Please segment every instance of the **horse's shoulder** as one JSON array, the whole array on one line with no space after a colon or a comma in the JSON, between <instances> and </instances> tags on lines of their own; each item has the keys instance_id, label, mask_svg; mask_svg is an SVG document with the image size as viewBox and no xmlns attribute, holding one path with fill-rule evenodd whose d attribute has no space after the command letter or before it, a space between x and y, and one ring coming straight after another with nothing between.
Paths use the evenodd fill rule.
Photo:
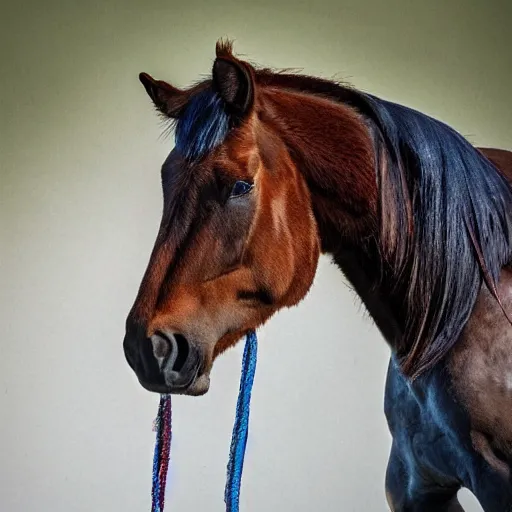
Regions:
<instances>
[{"instance_id":1,"label":"horse's shoulder","mask_svg":"<svg viewBox=\"0 0 512 512\"><path fill-rule=\"evenodd\" d=\"M488 159L492 161L495 166L501 170L508 180L512 182L512 151L494 148L478 148Z\"/></svg>"},{"instance_id":2,"label":"horse's shoulder","mask_svg":"<svg viewBox=\"0 0 512 512\"><path fill-rule=\"evenodd\" d=\"M465 407L470 417L473 441L476 450L481 452L491 465L504 469L505 465L501 463L501 458L508 461L512 459L512 424L509 420L512 416L512 326L496 300L484 285L481 291L470 319L459 341L450 354L448 364L454 392L457 398ZM498 290L504 308L512 319L512 269L504 268L501 275Z\"/></svg>"}]
</instances>

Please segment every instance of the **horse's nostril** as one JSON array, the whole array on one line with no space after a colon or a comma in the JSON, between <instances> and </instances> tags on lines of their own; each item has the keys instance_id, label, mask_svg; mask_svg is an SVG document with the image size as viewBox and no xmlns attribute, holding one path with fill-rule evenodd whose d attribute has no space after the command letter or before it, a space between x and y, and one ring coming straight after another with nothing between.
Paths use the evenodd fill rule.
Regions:
<instances>
[{"instance_id":1,"label":"horse's nostril","mask_svg":"<svg viewBox=\"0 0 512 512\"><path fill-rule=\"evenodd\" d=\"M176 342L177 350L177 356L171 369L176 372L180 372L186 362L188 358L189 352L189 344L184 336L180 334L175 334L174 337Z\"/></svg>"},{"instance_id":2,"label":"horse's nostril","mask_svg":"<svg viewBox=\"0 0 512 512\"><path fill-rule=\"evenodd\" d=\"M156 332L151 338L154 356L157 360L161 370L171 371L179 373L187 361L190 351L188 342L184 336L180 334L168 333L164 334L160 332Z\"/></svg>"}]
</instances>

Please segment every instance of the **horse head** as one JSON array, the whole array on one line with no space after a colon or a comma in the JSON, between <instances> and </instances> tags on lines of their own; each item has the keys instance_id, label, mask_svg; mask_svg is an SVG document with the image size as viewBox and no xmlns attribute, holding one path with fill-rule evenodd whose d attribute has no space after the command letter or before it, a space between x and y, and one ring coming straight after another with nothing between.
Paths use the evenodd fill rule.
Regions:
<instances>
[{"instance_id":1,"label":"horse head","mask_svg":"<svg viewBox=\"0 0 512 512\"><path fill-rule=\"evenodd\" d=\"M211 78L187 90L181 90L142 73L140 79L159 113L175 125L175 146L162 166L163 212L158 235L136 299L127 320L124 347L126 357L142 385L150 391L196 395L205 393L209 388L209 375L215 358L252 330L261 325L281 308L295 305L306 295L314 279L320 251L320 241L308 186L291 157L285 142L274 129L268 118L272 115L256 81L253 67L233 56L229 44L218 44Z\"/></svg>"}]
</instances>

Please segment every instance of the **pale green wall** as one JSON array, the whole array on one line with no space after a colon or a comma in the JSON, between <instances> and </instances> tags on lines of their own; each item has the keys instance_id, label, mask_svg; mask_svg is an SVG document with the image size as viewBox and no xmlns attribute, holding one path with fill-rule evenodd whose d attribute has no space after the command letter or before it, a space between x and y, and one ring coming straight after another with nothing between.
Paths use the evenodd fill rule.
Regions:
<instances>
[{"instance_id":1,"label":"pale green wall","mask_svg":"<svg viewBox=\"0 0 512 512\"><path fill-rule=\"evenodd\" d=\"M161 209L159 167L172 143L159 137L161 127L136 76L141 70L184 86L210 70L217 37L235 37L237 51L267 66L303 68L307 73L344 78L367 91L404 103L447 121L476 143L512 149L512 4L510 0L456 1L248 1L31 1L3 6L0 17L0 131L0 235L2 283L0 289L0 510L12 512L53 511L139 511L148 509L153 435L151 425L157 399L139 388L125 362L121 348L124 318L132 302L154 239ZM387 349L336 271L323 260L313 292L298 309L280 314L263 330L243 497L243 511L385 511L383 478L390 441L381 410ZM240 350L234 350L217 363L210 394L200 400L178 398L175 403L175 446L168 510L221 511L224 473L237 388ZM307 380L313 371L317 384L313 389Z\"/></svg>"}]
</instances>

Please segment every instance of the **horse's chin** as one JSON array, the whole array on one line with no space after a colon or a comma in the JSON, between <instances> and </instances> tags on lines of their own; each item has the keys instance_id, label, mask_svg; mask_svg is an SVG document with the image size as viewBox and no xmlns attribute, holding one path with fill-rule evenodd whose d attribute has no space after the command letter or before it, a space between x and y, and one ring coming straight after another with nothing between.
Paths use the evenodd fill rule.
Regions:
<instances>
[{"instance_id":1,"label":"horse's chin","mask_svg":"<svg viewBox=\"0 0 512 512\"><path fill-rule=\"evenodd\" d=\"M182 394L190 396L201 396L207 393L210 387L210 378L209 374L202 374L197 377L191 385L186 388Z\"/></svg>"}]
</instances>

